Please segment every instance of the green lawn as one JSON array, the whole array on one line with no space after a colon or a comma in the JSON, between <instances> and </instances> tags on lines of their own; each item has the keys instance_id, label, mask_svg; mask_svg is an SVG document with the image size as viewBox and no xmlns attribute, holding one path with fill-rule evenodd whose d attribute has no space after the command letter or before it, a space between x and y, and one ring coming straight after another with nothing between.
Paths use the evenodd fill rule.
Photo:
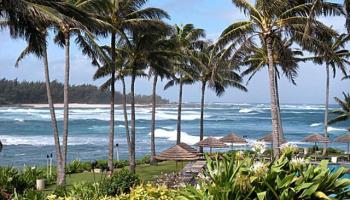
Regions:
<instances>
[{"instance_id":1,"label":"green lawn","mask_svg":"<svg viewBox=\"0 0 350 200\"><path fill-rule=\"evenodd\" d=\"M138 165L136 169L136 174L140 177L142 181L146 182L154 180L156 177L162 174L178 171L182 168L184 164L180 163L179 162L176 168L176 163L173 161L165 161L153 166L151 165ZM83 182L93 182L102 180L107 175L104 173L100 173L84 172L82 173L67 175L66 179L67 183L66 186L70 187L76 183ZM45 191L48 193L52 192L55 189L56 185L52 185L47 187Z\"/></svg>"}]
</instances>

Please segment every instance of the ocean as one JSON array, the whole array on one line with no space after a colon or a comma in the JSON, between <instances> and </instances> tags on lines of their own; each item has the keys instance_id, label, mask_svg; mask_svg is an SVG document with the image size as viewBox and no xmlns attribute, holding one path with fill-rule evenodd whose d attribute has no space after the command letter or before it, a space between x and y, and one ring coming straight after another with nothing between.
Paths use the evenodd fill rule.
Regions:
<instances>
[{"instance_id":1,"label":"ocean","mask_svg":"<svg viewBox=\"0 0 350 200\"><path fill-rule=\"evenodd\" d=\"M46 156L51 153L55 155L54 150L50 114L48 108L0 107L0 139L4 146L3 150L0 154L0 166L11 166L20 167L25 165L36 166L46 165ZM205 105L205 136L221 137L233 132L247 139L251 142L271 132L271 117L269 104L245 104L223 103L213 103ZM70 109L69 145L68 160L76 159L89 161L101 159L107 159L107 153L109 109L101 107L93 107L83 108L75 107ZM286 140L302 146L311 145L300 141L309 134L323 132L323 121L324 105L295 104L297 105L281 105L281 113ZM177 105L163 105L157 108L156 120L156 148L158 152L163 150L175 144L176 136ZM136 117L136 147L137 157L141 157L150 153L150 134L151 106L138 105ZM199 141L199 127L200 109L199 104L184 104L182 115L182 142L193 145ZM115 114L116 120L115 133L115 142L119 144L119 151L120 159L127 159L127 147L124 128L123 114L121 106L117 105ZM347 132L346 127L350 127L350 122L344 122L329 126L330 140ZM62 128L63 109L56 109L60 132ZM330 146L345 149L347 144L331 143ZM331 105L329 109L336 109L337 105ZM234 147L238 149L247 147Z\"/></svg>"}]
</instances>

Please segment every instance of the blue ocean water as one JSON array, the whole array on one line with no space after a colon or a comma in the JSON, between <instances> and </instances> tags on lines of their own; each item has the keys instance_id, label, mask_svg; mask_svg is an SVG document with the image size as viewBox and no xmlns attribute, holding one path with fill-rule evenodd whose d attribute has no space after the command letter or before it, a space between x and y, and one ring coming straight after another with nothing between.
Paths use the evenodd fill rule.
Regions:
<instances>
[{"instance_id":1,"label":"blue ocean water","mask_svg":"<svg viewBox=\"0 0 350 200\"><path fill-rule=\"evenodd\" d=\"M6 166L10 165L19 167L25 165L45 165L47 154L54 153L53 138L49 110L45 108L0 107L0 139L4 145L4 149L0 154L0 166ZM207 104L205 108L205 135L219 137L232 132L245 137L252 141L271 132L271 117L269 104L244 104L219 103L215 104ZM84 160L107 159L107 151L109 108L79 108L75 107L70 109L69 160L77 159ZM320 105L282 105L281 110L285 135L286 139L303 147L309 144L299 142L307 135L313 133L322 133L322 127L324 107ZM156 145L157 151L161 151L176 143L176 131L177 105L164 105L157 108L156 139ZM136 148L138 158L150 152L150 131L151 107L138 105L137 109ZM192 145L199 141L199 123L200 111L199 104L185 104L182 113L182 141ZM122 110L120 106L116 106L116 135L115 139L119 144L120 159L127 159L127 146L125 136ZM332 139L347 132L345 127L350 127L349 121L329 126L330 139ZM59 122L60 131L62 126L63 109L56 109ZM346 144L331 143L330 146L345 149ZM337 105L331 105L331 109L335 109Z\"/></svg>"}]
</instances>

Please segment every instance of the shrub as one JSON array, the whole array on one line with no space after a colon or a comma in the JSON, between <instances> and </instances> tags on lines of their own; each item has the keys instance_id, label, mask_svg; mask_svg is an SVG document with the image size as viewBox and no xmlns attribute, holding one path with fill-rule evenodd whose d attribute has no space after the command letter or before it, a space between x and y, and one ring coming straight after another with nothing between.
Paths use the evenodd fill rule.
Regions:
<instances>
[{"instance_id":1,"label":"shrub","mask_svg":"<svg viewBox=\"0 0 350 200\"><path fill-rule=\"evenodd\" d=\"M122 194L115 199L120 200L127 200L131 199L136 200L172 200L177 199L179 191L175 190L169 189L165 186L161 185L154 185L148 184L146 185L141 185L136 187L131 190L130 194Z\"/></svg>"},{"instance_id":2,"label":"shrub","mask_svg":"<svg viewBox=\"0 0 350 200\"><path fill-rule=\"evenodd\" d=\"M108 196L114 196L123 193L129 193L131 187L135 186L140 184L140 180L138 176L129 172L129 170L123 169L119 171L116 171L111 177L107 177L106 179L101 182L101 186L105 192Z\"/></svg>"},{"instance_id":3,"label":"shrub","mask_svg":"<svg viewBox=\"0 0 350 200\"><path fill-rule=\"evenodd\" d=\"M31 189L27 190L21 195L17 195L16 193L13 199L14 200L44 200L46 199L46 195L42 192L36 190Z\"/></svg>"},{"instance_id":4,"label":"shrub","mask_svg":"<svg viewBox=\"0 0 350 200\"><path fill-rule=\"evenodd\" d=\"M319 166L315 166L306 160L299 158L293 158L293 152L291 151L283 155L279 159L270 163L260 162L250 156L242 160L235 157L223 156L221 160L207 158L207 173L201 175L199 182L199 191L193 187L189 187L183 194L184 199L220 199L224 200L233 199L253 199L266 200L279 199L283 200L298 199L346 199L350 197L349 186L350 188L350 180L342 177L348 171L344 168L340 168L334 172L327 168L328 161L322 161Z\"/></svg>"}]
</instances>

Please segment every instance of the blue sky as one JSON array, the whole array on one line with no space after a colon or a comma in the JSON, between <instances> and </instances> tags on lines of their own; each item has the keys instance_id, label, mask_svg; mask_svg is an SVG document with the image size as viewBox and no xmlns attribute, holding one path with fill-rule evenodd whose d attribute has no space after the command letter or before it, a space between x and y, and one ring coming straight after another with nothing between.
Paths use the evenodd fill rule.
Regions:
<instances>
[{"instance_id":1,"label":"blue sky","mask_svg":"<svg viewBox=\"0 0 350 200\"><path fill-rule=\"evenodd\" d=\"M230 0L150 0L148 5L161 8L167 11L171 17L170 24L180 24L193 23L196 27L203 28L207 31L207 37L214 40L218 37L224 28L237 20L245 19L245 17L238 9L234 7ZM281 103L324 103L325 73L325 67L310 63L300 64L299 76L296 80L297 86L292 85L284 77L280 82L280 93ZM19 68L14 67L15 60L25 46L25 42L21 40L14 40L9 37L7 31L3 30L0 34L0 49L2 50L0 54L0 78L27 80L44 80L42 62L31 55L22 62ZM241 92L234 89L227 89L226 93L218 99L212 91L208 90L206 97L207 102L268 103L270 100L269 96L268 79L267 70L262 70L253 79L249 84L247 93ZM93 81L92 77L96 69L89 63L89 59L83 56L75 46L72 46L71 75L71 84L89 83L99 85L104 81ZM64 51L51 42L52 38L49 43L49 56L51 79L63 80ZM331 80L331 97L340 96L343 91L349 91L350 81L340 81L340 77ZM184 102L199 102L200 94L199 86L197 84L184 87ZM345 31L343 25L345 20L341 17L328 17L321 20L325 22L341 32ZM158 85L158 94L173 101L177 101L177 87L171 88L166 91L163 91L164 82ZM137 80L136 91L140 94L151 94L151 82L145 79ZM116 89L120 89L119 82Z\"/></svg>"}]
</instances>

